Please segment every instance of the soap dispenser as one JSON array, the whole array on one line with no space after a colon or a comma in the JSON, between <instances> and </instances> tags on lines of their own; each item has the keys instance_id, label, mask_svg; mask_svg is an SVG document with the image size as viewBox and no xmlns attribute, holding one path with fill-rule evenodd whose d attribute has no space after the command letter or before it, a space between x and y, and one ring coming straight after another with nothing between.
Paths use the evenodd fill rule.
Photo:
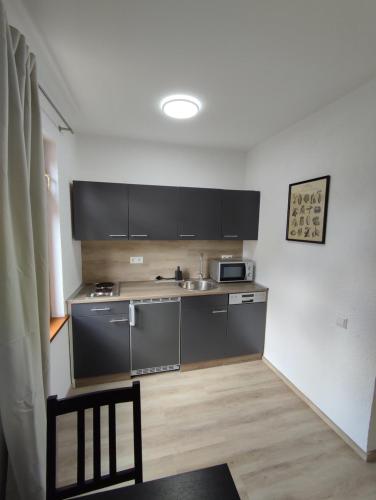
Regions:
<instances>
[{"instance_id":1,"label":"soap dispenser","mask_svg":"<svg viewBox=\"0 0 376 500\"><path fill-rule=\"evenodd\" d=\"M175 271L175 280L178 281L182 281L183 279L182 272L180 268L180 266L177 266L176 270Z\"/></svg>"}]
</instances>

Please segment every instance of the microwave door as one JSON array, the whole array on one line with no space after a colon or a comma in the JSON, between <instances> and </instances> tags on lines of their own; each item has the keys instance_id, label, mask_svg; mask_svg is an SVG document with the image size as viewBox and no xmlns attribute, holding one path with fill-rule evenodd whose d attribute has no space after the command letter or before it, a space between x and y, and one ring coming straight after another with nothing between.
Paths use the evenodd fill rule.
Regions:
<instances>
[{"instance_id":1,"label":"microwave door","mask_svg":"<svg viewBox=\"0 0 376 500\"><path fill-rule=\"evenodd\" d=\"M246 267L244 263L223 263L220 267L220 281L244 281L246 278Z\"/></svg>"}]
</instances>

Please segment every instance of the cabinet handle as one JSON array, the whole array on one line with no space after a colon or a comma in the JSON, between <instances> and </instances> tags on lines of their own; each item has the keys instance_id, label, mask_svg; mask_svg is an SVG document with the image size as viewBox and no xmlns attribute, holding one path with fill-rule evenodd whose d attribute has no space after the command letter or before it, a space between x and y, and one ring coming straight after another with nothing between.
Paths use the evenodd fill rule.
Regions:
<instances>
[{"instance_id":1,"label":"cabinet handle","mask_svg":"<svg viewBox=\"0 0 376 500\"><path fill-rule=\"evenodd\" d=\"M115 323L128 322L129 320L125 318L121 319L113 319L108 322L110 323Z\"/></svg>"},{"instance_id":2,"label":"cabinet handle","mask_svg":"<svg viewBox=\"0 0 376 500\"><path fill-rule=\"evenodd\" d=\"M95 308L89 309L92 311L109 311L112 309L109 307L105 307L103 308Z\"/></svg>"},{"instance_id":3,"label":"cabinet handle","mask_svg":"<svg viewBox=\"0 0 376 500\"><path fill-rule=\"evenodd\" d=\"M179 237L196 237L196 234L180 234Z\"/></svg>"},{"instance_id":4,"label":"cabinet handle","mask_svg":"<svg viewBox=\"0 0 376 500\"><path fill-rule=\"evenodd\" d=\"M135 306L134 304L130 304L129 307L130 322L130 326L134 326L133 327L136 325L135 312Z\"/></svg>"},{"instance_id":5,"label":"cabinet handle","mask_svg":"<svg viewBox=\"0 0 376 500\"><path fill-rule=\"evenodd\" d=\"M213 310L212 313L213 314L227 313L227 309L222 309L224 310Z\"/></svg>"},{"instance_id":6,"label":"cabinet handle","mask_svg":"<svg viewBox=\"0 0 376 500\"><path fill-rule=\"evenodd\" d=\"M227 238L239 238L239 235L225 235L222 237Z\"/></svg>"},{"instance_id":7,"label":"cabinet handle","mask_svg":"<svg viewBox=\"0 0 376 500\"><path fill-rule=\"evenodd\" d=\"M148 236L148 234L131 234L131 237L140 237L147 238Z\"/></svg>"},{"instance_id":8,"label":"cabinet handle","mask_svg":"<svg viewBox=\"0 0 376 500\"><path fill-rule=\"evenodd\" d=\"M129 235L125 234L110 234L107 236L111 237L115 237L113 238L118 237L126 237Z\"/></svg>"}]
</instances>

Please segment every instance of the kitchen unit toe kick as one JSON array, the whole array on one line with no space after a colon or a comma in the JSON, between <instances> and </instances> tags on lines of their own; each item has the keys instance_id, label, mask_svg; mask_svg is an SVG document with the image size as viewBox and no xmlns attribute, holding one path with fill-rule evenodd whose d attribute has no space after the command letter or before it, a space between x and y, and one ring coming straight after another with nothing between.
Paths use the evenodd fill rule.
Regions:
<instances>
[{"instance_id":1,"label":"kitchen unit toe kick","mask_svg":"<svg viewBox=\"0 0 376 500\"><path fill-rule=\"evenodd\" d=\"M254 354L238 356L224 358L198 362L188 363L183 363L180 368L181 371L189 371L214 367L218 366L222 366L241 363L246 362L260 360L262 359L263 355L262 353L258 353Z\"/></svg>"},{"instance_id":2,"label":"kitchen unit toe kick","mask_svg":"<svg viewBox=\"0 0 376 500\"><path fill-rule=\"evenodd\" d=\"M75 387L77 388L105 384L116 382L126 381L131 379L131 376L130 372L125 372L123 373L110 374L106 375L89 377L83 378L79 378L75 380Z\"/></svg>"}]
</instances>

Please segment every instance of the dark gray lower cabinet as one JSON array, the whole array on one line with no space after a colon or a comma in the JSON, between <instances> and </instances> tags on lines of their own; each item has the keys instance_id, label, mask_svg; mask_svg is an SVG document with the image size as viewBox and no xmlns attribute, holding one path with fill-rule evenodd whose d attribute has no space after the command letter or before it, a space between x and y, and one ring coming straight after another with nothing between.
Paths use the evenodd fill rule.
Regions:
<instances>
[{"instance_id":1,"label":"dark gray lower cabinet","mask_svg":"<svg viewBox=\"0 0 376 500\"><path fill-rule=\"evenodd\" d=\"M134 321L131 327L131 369L132 375L145 373L149 373L149 369L158 368L162 369L171 366L180 365L179 338L180 306L180 302L166 299L165 301L134 301L131 305L134 309L133 317Z\"/></svg>"},{"instance_id":2,"label":"dark gray lower cabinet","mask_svg":"<svg viewBox=\"0 0 376 500\"><path fill-rule=\"evenodd\" d=\"M74 374L74 378L82 378L99 376L117 373L130 372L129 325L128 314L75 315L73 306L72 311Z\"/></svg>"},{"instance_id":3,"label":"dark gray lower cabinet","mask_svg":"<svg viewBox=\"0 0 376 500\"><path fill-rule=\"evenodd\" d=\"M229 305L228 310L228 326L226 348L226 357L239 356L258 353L263 353L264 349L265 328L266 316L266 302L256 303Z\"/></svg>"},{"instance_id":4,"label":"dark gray lower cabinet","mask_svg":"<svg viewBox=\"0 0 376 500\"><path fill-rule=\"evenodd\" d=\"M228 295L214 295L212 296L190 297L182 299L181 343L181 361L183 364L222 358L225 357L226 347L227 314L228 304Z\"/></svg>"}]
</instances>

